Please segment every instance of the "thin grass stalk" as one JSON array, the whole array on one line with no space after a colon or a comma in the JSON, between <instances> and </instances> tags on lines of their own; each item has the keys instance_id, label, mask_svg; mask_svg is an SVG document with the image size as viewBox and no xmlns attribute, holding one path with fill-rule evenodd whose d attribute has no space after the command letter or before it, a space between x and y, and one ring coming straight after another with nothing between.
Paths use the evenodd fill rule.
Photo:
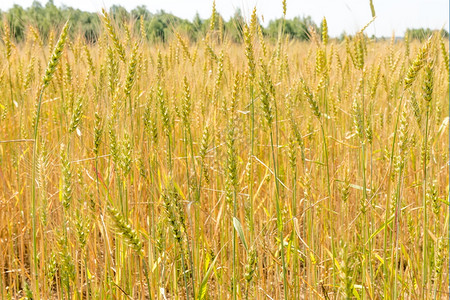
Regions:
<instances>
[{"instance_id":1,"label":"thin grass stalk","mask_svg":"<svg viewBox=\"0 0 450 300\"><path fill-rule=\"evenodd\" d=\"M251 217L250 220L252 239L254 239L253 222L253 203L254 193L253 186L254 176L253 171L254 167L253 167L255 136L255 107L254 102L255 92L254 88L255 70L255 60L252 42L252 38L250 30L247 25L244 29L245 54L247 58L248 70L249 73L248 80L250 103L250 114L249 118L250 124L250 147L249 162L248 171L249 175L248 177L249 181L248 184L250 208L250 213Z\"/></svg>"},{"instance_id":2,"label":"thin grass stalk","mask_svg":"<svg viewBox=\"0 0 450 300\"><path fill-rule=\"evenodd\" d=\"M69 24L67 21L62 30L61 34L48 65L43 79L43 83L40 89L35 118L33 137L32 171L32 183L31 181L32 189L32 226L33 248L34 288L37 299L40 299L38 263L37 251L36 208L36 178L37 158L38 132L42 100L45 89L48 85L50 83L59 61L66 41Z\"/></svg>"},{"instance_id":3,"label":"thin grass stalk","mask_svg":"<svg viewBox=\"0 0 450 300\"><path fill-rule=\"evenodd\" d=\"M227 204L232 210L232 215L231 222L233 226L230 227L233 229L234 225L235 219L237 219L237 167L236 156L235 141L234 116L231 116L227 129L226 141L227 147L226 172L226 200ZM237 299L238 283L238 259L237 238L237 234L236 230L232 230L233 234L232 239L232 295L233 299Z\"/></svg>"},{"instance_id":4,"label":"thin grass stalk","mask_svg":"<svg viewBox=\"0 0 450 300\"><path fill-rule=\"evenodd\" d=\"M364 243L364 255L368 259L364 258L363 271L363 286L365 286L365 280L367 269L368 268L365 266L367 259L369 263L368 265L371 270L371 249L370 246L368 251L367 249L366 242L370 235L367 217L367 210L366 206L370 208L370 204L367 203L368 199L367 191L366 170L366 138L364 134L366 130L365 125L366 125L365 118L365 106L364 83L364 73L362 70L362 84L361 88L362 104L362 133L363 137L361 143L361 159L363 178L363 203L364 209L363 213L364 219L363 225L364 237L363 239ZM361 291L364 298L365 289ZM373 273L369 269L369 274ZM370 286L368 289L371 294Z\"/></svg>"},{"instance_id":5,"label":"thin grass stalk","mask_svg":"<svg viewBox=\"0 0 450 300\"><path fill-rule=\"evenodd\" d=\"M423 182L422 180L423 189L422 200L424 220L423 231L423 271L422 285L424 296L428 285L428 248L428 218L427 197L426 192L427 194L427 177L428 143L428 134L429 112L429 104L427 103L425 126L423 150L424 151L423 164Z\"/></svg>"},{"instance_id":6,"label":"thin grass stalk","mask_svg":"<svg viewBox=\"0 0 450 300\"><path fill-rule=\"evenodd\" d=\"M290 239L292 241L294 249L299 248L298 240L295 236L296 227L295 221L297 218L297 175L296 154L295 143L293 137L289 142L289 157L291 169L292 182L291 183L292 187L291 212L292 224L293 228L292 233ZM293 256L293 275L295 280L294 285L294 298L298 300L299 294L299 280L297 270L298 272L298 261L299 257L297 251L294 251Z\"/></svg>"},{"instance_id":7,"label":"thin grass stalk","mask_svg":"<svg viewBox=\"0 0 450 300\"><path fill-rule=\"evenodd\" d=\"M38 128L42 99L44 88L42 87L40 92L39 97L33 136L34 140L33 144L32 167L32 204L31 202L32 210L32 225L33 247L33 263L34 277L33 275L35 291L37 295L37 299L40 299L39 294L39 277L38 266L37 247L36 214L36 183L35 185L36 178L37 156L37 148Z\"/></svg>"},{"instance_id":8,"label":"thin grass stalk","mask_svg":"<svg viewBox=\"0 0 450 300\"><path fill-rule=\"evenodd\" d=\"M331 219L330 211L332 211L332 203L333 203L332 199L331 184L329 166L328 152L327 139L324 127L321 121L320 123L321 130L323 141L323 149L325 156L325 160L327 175L327 181L328 203L328 208L329 210L328 215L329 213L328 218L329 224L328 224L330 231L332 255L332 261L333 259L332 265L336 264L335 263L336 255L335 248L334 233L333 228L331 223L332 217ZM333 272L333 285L335 284L336 280L336 272Z\"/></svg>"},{"instance_id":9,"label":"thin grass stalk","mask_svg":"<svg viewBox=\"0 0 450 300\"><path fill-rule=\"evenodd\" d=\"M279 192L280 194L278 171L278 163L275 157L275 153L273 135L272 128L270 128L270 137L273 163L276 189L276 203L277 223L278 237L280 241L280 246L282 265L283 277L283 281L284 299L288 299L288 290L287 275L287 271L285 259L284 247L283 230L283 221L281 209L280 205Z\"/></svg>"},{"instance_id":10,"label":"thin grass stalk","mask_svg":"<svg viewBox=\"0 0 450 300\"><path fill-rule=\"evenodd\" d=\"M191 109L192 104L191 101L191 94L189 84L186 76L183 77L183 95L181 115L183 123L183 140L185 156L188 196L188 200L190 203L194 202L195 210L195 217L193 229L193 235L197 237L199 234L199 205L198 201L200 194L197 188L196 193L194 200L192 200L191 190L192 190L194 186L197 186L196 182L195 159L193 148L192 136L190 123ZM196 239L192 239L192 253L188 235L186 233L187 247L191 268L193 297L195 298L195 277L194 266L195 258L199 257L198 252L199 247L196 247ZM190 148L190 153L194 174L194 178L193 176L194 183L191 183L190 168L188 149L188 145ZM190 217L188 222L191 222Z\"/></svg>"},{"instance_id":11,"label":"thin grass stalk","mask_svg":"<svg viewBox=\"0 0 450 300\"><path fill-rule=\"evenodd\" d=\"M392 277L388 273L387 255L388 240L389 230L387 226L389 222L390 216L390 204L391 206L390 199L390 180L389 178L391 175L393 164L394 155L396 142L398 133L398 125L400 120L400 116L402 112L402 106L404 95L404 91L400 97L399 102L397 106L397 114L395 123L394 128L392 145L390 150L389 169L386 175L388 178L387 198L385 210L385 216L384 225L385 223L383 249L384 247L383 256L383 272L385 280L384 295L387 298L387 289L391 287L390 283L387 279Z\"/></svg>"},{"instance_id":12,"label":"thin grass stalk","mask_svg":"<svg viewBox=\"0 0 450 300\"><path fill-rule=\"evenodd\" d=\"M188 199L191 203L191 187L189 167L188 150L188 143L187 141L188 137L188 133L187 133L189 125L185 125L184 132L184 143L185 156L187 183L188 195ZM187 247L191 269L192 277L192 286L193 296L195 300L195 279L194 264L195 256L193 257L192 252L196 253L194 252L199 248L194 246L196 245L195 240L196 239L192 239L192 247L193 249L191 253L190 243L188 238L188 234L186 232ZM198 230L199 226L198 222L199 218L198 203L193 205L196 205L195 211L194 232L194 236L198 236ZM192 158L193 160L193 152L191 152ZM192 142L191 145L191 150L193 150L192 147ZM191 222L190 218L188 222Z\"/></svg>"},{"instance_id":13,"label":"thin grass stalk","mask_svg":"<svg viewBox=\"0 0 450 300\"><path fill-rule=\"evenodd\" d=\"M396 199L397 203L395 203L395 241L392 248L391 259L391 267L394 271L393 295L393 299L397 299L398 295L397 294L397 280L398 274L397 270L398 256L398 232L399 228L398 224L399 220L400 206L401 202L400 200L402 184L403 166L401 166L399 171L399 175L397 187L396 192ZM394 252L395 254L395 259L394 256Z\"/></svg>"}]
</instances>

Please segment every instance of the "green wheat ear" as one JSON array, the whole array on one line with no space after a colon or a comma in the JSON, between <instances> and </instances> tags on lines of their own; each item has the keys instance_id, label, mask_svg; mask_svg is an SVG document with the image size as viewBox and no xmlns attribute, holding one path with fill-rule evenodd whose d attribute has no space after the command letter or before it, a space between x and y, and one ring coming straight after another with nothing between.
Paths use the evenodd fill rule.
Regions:
<instances>
[{"instance_id":1,"label":"green wheat ear","mask_svg":"<svg viewBox=\"0 0 450 300\"><path fill-rule=\"evenodd\" d=\"M324 17L322 21L322 41L325 46L328 44L328 38L329 40L328 32L328 28L326 18Z\"/></svg>"},{"instance_id":2,"label":"green wheat ear","mask_svg":"<svg viewBox=\"0 0 450 300\"><path fill-rule=\"evenodd\" d=\"M125 54L125 50L122 44L120 43L119 38L116 33L111 20L108 13L103 9L102 10L102 20L103 20L108 31L108 33L114 45L114 47L120 58L124 63L126 63Z\"/></svg>"},{"instance_id":3,"label":"green wheat ear","mask_svg":"<svg viewBox=\"0 0 450 300\"><path fill-rule=\"evenodd\" d=\"M136 76L137 59L138 53L138 45L137 41L134 45L132 52L131 57L129 64L128 69L125 86L124 90L125 94L125 95L129 96L131 92L132 87L133 87Z\"/></svg>"},{"instance_id":4,"label":"green wheat ear","mask_svg":"<svg viewBox=\"0 0 450 300\"><path fill-rule=\"evenodd\" d=\"M45 74L43 78L43 88L47 87L49 84L56 70L59 61L62 54L63 49L66 42L68 33L69 25L69 21L67 21L64 26L59 39L54 49L53 53L46 69Z\"/></svg>"},{"instance_id":5,"label":"green wheat ear","mask_svg":"<svg viewBox=\"0 0 450 300\"><path fill-rule=\"evenodd\" d=\"M6 55L8 62L10 58L12 53L12 44L10 34L10 29L8 24L5 20L4 24L3 29L4 27L3 40L5 45L6 51Z\"/></svg>"},{"instance_id":6,"label":"green wheat ear","mask_svg":"<svg viewBox=\"0 0 450 300\"><path fill-rule=\"evenodd\" d=\"M431 37L430 37L422 48L421 48L414 61L411 65L404 80L405 84L405 90L411 87L420 70L423 66L424 65L430 49L431 45Z\"/></svg>"},{"instance_id":7,"label":"green wheat ear","mask_svg":"<svg viewBox=\"0 0 450 300\"><path fill-rule=\"evenodd\" d=\"M143 254L143 244L138 234L128 221L128 220L124 218L118 210L111 206L107 206L107 210L112 222L112 226L116 233L124 237L125 240L128 245L139 254Z\"/></svg>"},{"instance_id":8,"label":"green wheat ear","mask_svg":"<svg viewBox=\"0 0 450 300\"><path fill-rule=\"evenodd\" d=\"M215 1L213 1L212 12L210 22L210 30L213 31L214 31L216 23L216 16L217 12L216 9L216 5Z\"/></svg>"}]
</instances>

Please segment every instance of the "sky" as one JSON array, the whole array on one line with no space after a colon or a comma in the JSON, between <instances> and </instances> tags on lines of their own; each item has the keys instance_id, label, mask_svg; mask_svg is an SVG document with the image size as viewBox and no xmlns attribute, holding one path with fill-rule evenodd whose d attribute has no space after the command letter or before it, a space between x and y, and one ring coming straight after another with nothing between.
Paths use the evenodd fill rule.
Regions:
<instances>
[{"instance_id":1,"label":"sky","mask_svg":"<svg viewBox=\"0 0 450 300\"><path fill-rule=\"evenodd\" d=\"M402 36L407 28L419 28L444 29L449 30L449 0L373 0L377 17L375 21L367 28L366 33L372 35L390 37L394 32L396 36ZM330 36L336 37L343 33L353 34L366 25L371 19L369 0L287 0L287 18L292 18L296 16L311 16L315 24L320 24L321 20L326 16ZM161 9L179 17L192 20L197 11L201 18L210 18L213 0L128 0L124 1L116 0L54 0L54 4L58 6L64 5L92 12L97 12L104 8L108 8L112 5L119 4L129 11L139 5L145 5L150 12L156 12ZM216 0L216 10L227 20L239 8L245 17L249 18L254 7L256 6L258 15L265 25L272 19L282 17L282 6L281 1L267 0ZM16 4L26 7L31 6L33 0L0 0L0 10L4 11ZM38 1L45 5L47 0Z\"/></svg>"}]
</instances>

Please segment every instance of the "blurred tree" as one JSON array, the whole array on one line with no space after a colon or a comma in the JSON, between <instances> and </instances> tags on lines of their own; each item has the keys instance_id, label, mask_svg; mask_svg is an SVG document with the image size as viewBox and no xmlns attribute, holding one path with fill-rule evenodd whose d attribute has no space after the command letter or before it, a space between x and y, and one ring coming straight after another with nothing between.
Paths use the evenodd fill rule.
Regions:
<instances>
[{"instance_id":1,"label":"blurred tree","mask_svg":"<svg viewBox=\"0 0 450 300\"><path fill-rule=\"evenodd\" d=\"M70 36L81 35L89 42L95 43L100 35L101 23L98 13L91 13L65 6L58 7L50 0L44 5L35 0L30 7L25 9L18 5L14 5L11 9L0 14L1 19L6 19L11 29L11 34L17 42L23 41L27 26L31 25L38 29L43 40L47 40L51 29L60 28L67 19L71 21ZM144 20L144 26L149 40L153 42L167 42L176 30L193 41L201 40L209 29L210 19L202 19L197 12L192 21L179 18L162 10L152 14L143 4L128 12L123 6L113 5L110 9L110 14L119 28L128 23L135 32L139 32L140 24L137 20L142 16ZM320 29L309 15L285 20L280 18L269 22L266 28L263 27L263 34L272 40L276 40L281 32L291 39L302 40L309 40L311 27L320 34ZM242 33L245 20L241 12L238 8L229 20L225 21L220 14L216 13L215 31L223 33L224 38L236 43L243 42ZM425 39L438 30L433 30L426 28L408 29L407 31L411 39ZM449 34L445 29L440 32L444 37L448 38ZM4 25L2 20L0 28ZM341 37L345 36L344 32Z\"/></svg>"},{"instance_id":2,"label":"blurred tree","mask_svg":"<svg viewBox=\"0 0 450 300\"><path fill-rule=\"evenodd\" d=\"M439 30L432 30L428 28L420 28L418 29L407 29L406 31L411 39L417 39L421 41L428 38L430 36L435 32L439 34ZM449 35L448 31L444 30L443 29L440 33L444 38L448 38L450 36Z\"/></svg>"},{"instance_id":3,"label":"blurred tree","mask_svg":"<svg viewBox=\"0 0 450 300\"><path fill-rule=\"evenodd\" d=\"M245 23L245 21L242 15L241 9L237 9L234 14L230 19L229 21L225 23L225 29L226 33L231 40L231 41L236 42L240 42L243 40L242 36L243 32L243 27Z\"/></svg>"},{"instance_id":4,"label":"blurred tree","mask_svg":"<svg viewBox=\"0 0 450 300\"><path fill-rule=\"evenodd\" d=\"M25 24L27 24L28 20L25 10L20 6L19 5L15 5L6 13L6 18L11 30L11 33L17 41L21 41L24 39L25 35Z\"/></svg>"},{"instance_id":5,"label":"blurred tree","mask_svg":"<svg viewBox=\"0 0 450 300\"><path fill-rule=\"evenodd\" d=\"M305 40L309 40L310 31L310 27L314 28L316 32L320 32L318 26L312 21L311 17L295 17L293 20L287 19L283 21L283 19L278 19L270 21L268 26L266 30L266 34L273 39L279 38L278 37L280 30L283 30L284 34L288 36L292 39ZM281 27L284 22L284 28Z\"/></svg>"}]
</instances>

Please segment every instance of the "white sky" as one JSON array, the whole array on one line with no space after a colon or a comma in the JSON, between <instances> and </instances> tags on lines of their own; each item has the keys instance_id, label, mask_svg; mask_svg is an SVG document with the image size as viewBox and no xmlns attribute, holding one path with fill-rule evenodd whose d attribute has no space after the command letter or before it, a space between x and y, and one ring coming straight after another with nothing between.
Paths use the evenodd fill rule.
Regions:
<instances>
[{"instance_id":1,"label":"white sky","mask_svg":"<svg viewBox=\"0 0 450 300\"><path fill-rule=\"evenodd\" d=\"M434 29L449 29L449 0L373 0L377 17L376 21L367 29L366 34L390 37L394 31L396 35L403 35L406 28L418 28L422 27ZM330 36L338 36L344 31L352 35L372 19L368 0L287 0L287 18L292 18L296 16L310 16L319 25L324 15L327 20ZM197 11L201 18L207 18L211 15L212 0L128 0L124 1L116 0L54 0L55 5L59 6L63 4L83 10L92 12L99 11L104 7L108 8L115 3L124 7L129 11L139 5L145 5L150 12L155 12L162 9L179 17L191 20ZM249 17L254 6L256 6L259 17L263 16L266 25L268 21L282 16L282 7L281 0L216 0L216 9L227 21L237 8L241 9L244 16ZM4 11L16 4L26 7L30 6L34 0L0 0L0 9ZM40 0L43 5L48 0Z\"/></svg>"}]
</instances>

